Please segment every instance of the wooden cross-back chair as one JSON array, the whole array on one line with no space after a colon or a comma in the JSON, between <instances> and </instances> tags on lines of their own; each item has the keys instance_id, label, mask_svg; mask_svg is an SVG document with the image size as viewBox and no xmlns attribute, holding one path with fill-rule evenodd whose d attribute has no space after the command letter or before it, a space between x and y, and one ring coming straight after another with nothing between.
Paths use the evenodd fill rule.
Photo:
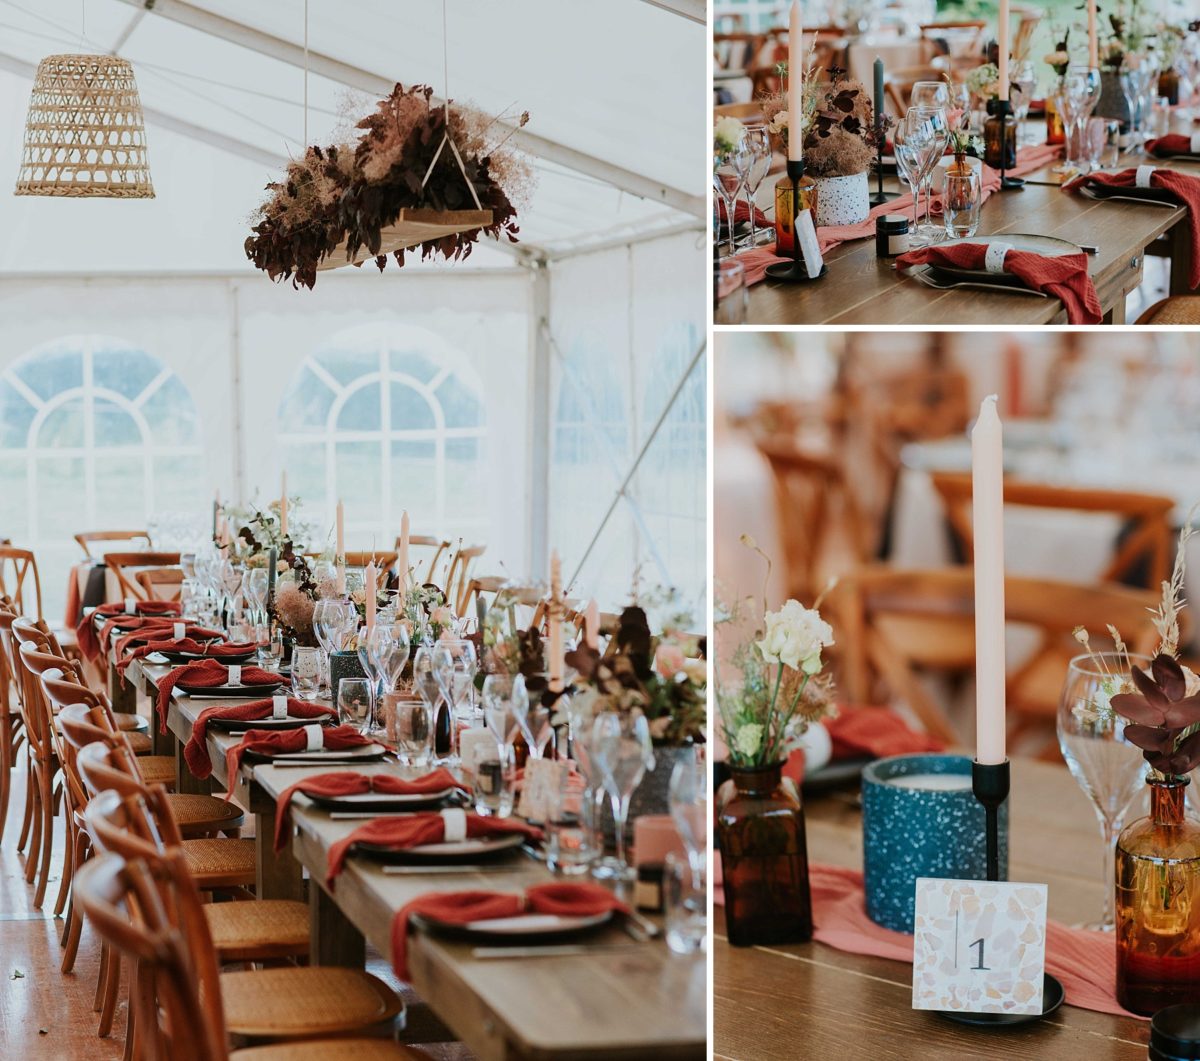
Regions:
<instances>
[{"instance_id":1,"label":"wooden cross-back chair","mask_svg":"<svg viewBox=\"0 0 1200 1061\"><path fill-rule=\"evenodd\" d=\"M135 577L147 600L165 600L176 601L180 600L184 578L182 568L174 567L158 567L136 572Z\"/></svg>"},{"instance_id":2,"label":"wooden cross-back chair","mask_svg":"<svg viewBox=\"0 0 1200 1061\"><path fill-rule=\"evenodd\" d=\"M409 535L409 565L419 583L424 584L432 582L436 573L437 565L445 554L451 547L451 542L432 535ZM420 565L414 561L413 553L415 549L428 552L428 559ZM398 535L394 546L398 554L401 542Z\"/></svg>"},{"instance_id":3,"label":"wooden cross-back chair","mask_svg":"<svg viewBox=\"0 0 1200 1061\"><path fill-rule=\"evenodd\" d=\"M936 674L960 679L974 669L974 573L970 565L928 570L902 570L874 564L844 576L829 598L828 608L839 649L838 666L839 690L850 703L905 703L928 732L950 743L964 743L967 735L958 731L939 702L922 683L921 675ZM1015 740L1036 728L1053 735L1059 695L1070 659L1082 652L1072 633L1080 625L1087 626L1097 652L1110 643L1104 625L1111 622L1121 632L1131 652L1147 652L1157 639L1148 617L1158 594L1116 585L1089 586L1011 576L1005 578L1006 622L1032 628L1038 633L1037 645L1024 662L1008 671L1006 689L1010 736Z\"/></svg>"},{"instance_id":4,"label":"wooden cross-back chair","mask_svg":"<svg viewBox=\"0 0 1200 1061\"><path fill-rule=\"evenodd\" d=\"M1122 522L1112 558L1099 578L1100 582L1117 582L1154 590L1169 578L1173 561L1174 532L1171 519L1175 506L1174 500L1165 496L1101 489L1071 487L1008 479L1004 483L1004 506L1054 511L1065 511L1115 516ZM968 562L973 556L973 537L971 513L972 481L969 473L936 472L930 477L945 506L948 523Z\"/></svg>"},{"instance_id":5,"label":"wooden cross-back chair","mask_svg":"<svg viewBox=\"0 0 1200 1061\"><path fill-rule=\"evenodd\" d=\"M2 841L8 816L12 776L25 741L22 715L19 707L15 663L11 655L14 639L11 631L12 623L20 617L9 597L0 595L0 841ZM29 796L27 787L23 833L28 828ZM19 847L25 846L23 839Z\"/></svg>"},{"instance_id":6,"label":"wooden cross-back chair","mask_svg":"<svg viewBox=\"0 0 1200 1061\"><path fill-rule=\"evenodd\" d=\"M754 66L759 57L765 38L763 34L736 31L714 33L713 38L714 59L718 69L723 70L747 69Z\"/></svg>"},{"instance_id":7,"label":"wooden cross-back chair","mask_svg":"<svg viewBox=\"0 0 1200 1061\"><path fill-rule=\"evenodd\" d=\"M892 107L894 114L903 117L906 113L910 104L913 87L918 81L942 81L945 71L943 67L931 65L919 65L900 68L888 72L885 81L885 94Z\"/></svg>"},{"instance_id":8,"label":"wooden cross-back chair","mask_svg":"<svg viewBox=\"0 0 1200 1061\"><path fill-rule=\"evenodd\" d=\"M963 66L972 61L977 65L981 62L982 48L988 24L984 19L961 19L957 20L944 20L919 25L919 38L925 43L929 56L944 55L950 58L956 67Z\"/></svg>"},{"instance_id":9,"label":"wooden cross-back chair","mask_svg":"<svg viewBox=\"0 0 1200 1061\"><path fill-rule=\"evenodd\" d=\"M486 551L486 545L459 546L454 553L448 568L444 590L447 602L458 615L462 615L468 587L477 561Z\"/></svg>"},{"instance_id":10,"label":"wooden cross-back chair","mask_svg":"<svg viewBox=\"0 0 1200 1061\"><path fill-rule=\"evenodd\" d=\"M23 615L33 615L40 620L43 616L41 585L35 554L30 550L8 545L0 545L0 592L10 599L16 611ZM32 597L27 596L32 589Z\"/></svg>"},{"instance_id":11,"label":"wooden cross-back chair","mask_svg":"<svg viewBox=\"0 0 1200 1061\"><path fill-rule=\"evenodd\" d=\"M177 567L180 563L180 552L163 552L145 551L143 552L110 552L104 555L105 565L115 578L120 596L140 600L150 600L146 589L136 580L135 574L126 569L137 569L171 567Z\"/></svg>"},{"instance_id":12,"label":"wooden cross-back chair","mask_svg":"<svg viewBox=\"0 0 1200 1061\"><path fill-rule=\"evenodd\" d=\"M398 555L396 551L385 551L361 550L359 551L347 551L345 555L346 567L354 569L363 569L373 562L378 570L385 573L395 565Z\"/></svg>"},{"instance_id":13,"label":"wooden cross-back chair","mask_svg":"<svg viewBox=\"0 0 1200 1061\"><path fill-rule=\"evenodd\" d=\"M514 584L506 576L484 576L471 579L464 594L459 614L465 617L475 616L475 600L484 596L486 604L490 607L502 591L513 598L514 608L519 609L517 621L522 628L543 628L548 615L549 599L546 587L534 585L523 586ZM568 612L578 607L581 602L574 598L564 598L564 610Z\"/></svg>"},{"instance_id":14,"label":"wooden cross-back chair","mask_svg":"<svg viewBox=\"0 0 1200 1061\"><path fill-rule=\"evenodd\" d=\"M799 448L789 439L772 437L757 440L758 449L769 464L773 476L777 526L783 546L789 596L810 604L826 585L830 576L866 561L869 555L866 530L857 500L839 461L832 457L808 454Z\"/></svg>"},{"instance_id":15,"label":"wooden cross-back chair","mask_svg":"<svg viewBox=\"0 0 1200 1061\"><path fill-rule=\"evenodd\" d=\"M248 987L253 1000L281 973L318 973L335 994L315 1001L299 998L273 1000L272 1010L306 1005L315 1010L312 1021L339 1004L342 986L358 975L355 970L315 967L305 970L267 970L221 974L202 906L190 880L185 861L178 852L170 851L152 858L131 860L114 853L97 857L80 873L79 897L89 922L110 947L131 961L137 970L134 1036L138 1044L138 1061L236 1061L241 1052L229 1053L230 1012L245 1006L233 992L234 985ZM388 1040L337 1038L261 1045L253 1049L253 1061L295 1061L324 1058L334 1061L421 1061L424 1055Z\"/></svg>"},{"instance_id":16,"label":"wooden cross-back chair","mask_svg":"<svg viewBox=\"0 0 1200 1061\"><path fill-rule=\"evenodd\" d=\"M85 556L89 558L94 558L90 546L105 543L124 543L128 548L128 543L144 542L144 547L148 552L154 548L148 530L101 530L96 531L81 532L74 535L74 539L80 546Z\"/></svg>"}]
</instances>

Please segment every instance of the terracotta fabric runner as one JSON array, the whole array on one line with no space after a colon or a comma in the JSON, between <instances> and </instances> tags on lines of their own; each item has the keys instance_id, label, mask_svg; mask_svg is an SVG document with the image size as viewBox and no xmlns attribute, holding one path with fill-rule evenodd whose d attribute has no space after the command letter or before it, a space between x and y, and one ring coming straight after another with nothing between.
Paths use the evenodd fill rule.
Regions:
<instances>
[{"instance_id":1,"label":"terracotta fabric runner","mask_svg":"<svg viewBox=\"0 0 1200 1061\"><path fill-rule=\"evenodd\" d=\"M290 786L281 793L277 800L274 846L275 852L282 850L290 831L290 802L296 793L334 797L371 793L398 795L431 795L450 789L466 791L466 787L446 768L439 768L416 779L408 780L392 774L367 775L348 771L333 772L308 777Z\"/></svg>"},{"instance_id":2,"label":"terracotta fabric runner","mask_svg":"<svg viewBox=\"0 0 1200 1061\"><path fill-rule=\"evenodd\" d=\"M818 227L817 234L822 254L826 254L835 247L846 241L874 237L877 217L887 214L902 213L911 219L913 212L913 194L909 190L893 200L872 209L867 219L855 225ZM744 265L747 286L765 279L766 266L788 258L777 256L774 245L739 253L736 258ZM1011 176L1019 176L1040 169L1061 154L1061 145L1036 145L1022 149L1017 166L1006 173ZM983 169L983 197L985 201L1000 185L999 172L984 164ZM942 210L940 195L935 192L931 206L935 214Z\"/></svg>"},{"instance_id":3,"label":"terracotta fabric runner","mask_svg":"<svg viewBox=\"0 0 1200 1061\"><path fill-rule=\"evenodd\" d=\"M513 917L531 913L575 917L595 916L611 910L628 914L629 907L601 886L588 883L549 883L531 887L522 894L502 893L482 890L444 893L431 893L418 897L400 909L394 918L392 932L393 966L398 977L407 982L409 978L406 956L410 916L415 912L446 923L466 924L474 921Z\"/></svg>"},{"instance_id":4,"label":"terracotta fabric runner","mask_svg":"<svg viewBox=\"0 0 1200 1061\"><path fill-rule=\"evenodd\" d=\"M308 742L307 734L303 728L286 730L250 729L244 734L240 743L228 749L226 753L227 774L229 779L227 797L231 797L242 758L248 751L271 756L306 751ZM339 725L322 727L322 744L326 751L342 751L371 744L370 740L362 735L358 727L349 725ZM289 714L300 714L294 705L303 704L306 710L331 713L333 712L305 702L289 700ZM301 717L314 717L314 721L319 720L320 715Z\"/></svg>"},{"instance_id":5,"label":"terracotta fabric runner","mask_svg":"<svg viewBox=\"0 0 1200 1061\"><path fill-rule=\"evenodd\" d=\"M1011 248L1003 258L1003 272L1018 278L1028 288L1054 295L1062 301L1070 324L1097 324L1103 319L1097 292L1088 272L1088 256L1083 252L1055 257L1047 256ZM990 246L983 244L957 243L949 245L936 245L915 250L899 256L896 260L896 269L901 272L912 266L925 264L975 270L983 270Z\"/></svg>"},{"instance_id":6,"label":"terracotta fabric runner","mask_svg":"<svg viewBox=\"0 0 1200 1061\"><path fill-rule=\"evenodd\" d=\"M210 688L224 685L228 680L228 667L214 659L194 661L174 669L158 681L156 707L160 721L160 732L166 733L169 702L175 686L182 681L189 685ZM251 685L262 684L267 685L281 681L278 675L250 665L242 669L242 682Z\"/></svg>"},{"instance_id":7,"label":"terracotta fabric runner","mask_svg":"<svg viewBox=\"0 0 1200 1061\"><path fill-rule=\"evenodd\" d=\"M1200 287L1200 178L1167 169L1155 169L1150 178L1149 187L1168 191L1188 210L1192 237L1192 256L1189 283L1191 290ZM1094 185L1112 188L1136 188L1137 170L1129 169L1114 174L1094 173L1078 178L1064 186L1067 190L1073 190L1084 185Z\"/></svg>"},{"instance_id":8,"label":"terracotta fabric runner","mask_svg":"<svg viewBox=\"0 0 1200 1061\"><path fill-rule=\"evenodd\" d=\"M366 823L330 847L327 880L330 885L341 871L353 845L359 841L384 846L396 851L445 841L445 819L443 813L419 813L397 817L379 818ZM485 817L472 813L458 811L465 816L466 838L473 838L519 834L533 840L540 840L543 834L541 829L514 818Z\"/></svg>"},{"instance_id":9,"label":"terracotta fabric runner","mask_svg":"<svg viewBox=\"0 0 1200 1061\"><path fill-rule=\"evenodd\" d=\"M815 928L814 940L841 951L879 957L911 964L913 957L913 936L884 928L873 923L866 914L862 875L860 871L826 865L810 864L810 880ZM1117 1003L1115 996L1115 942L1112 934L1073 928L1048 919L1046 949L1046 971L1052 973L1063 984L1067 1004L1099 1012L1134 1017ZM714 903L724 905L724 896L721 887L720 854L714 856Z\"/></svg>"}]
</instances>

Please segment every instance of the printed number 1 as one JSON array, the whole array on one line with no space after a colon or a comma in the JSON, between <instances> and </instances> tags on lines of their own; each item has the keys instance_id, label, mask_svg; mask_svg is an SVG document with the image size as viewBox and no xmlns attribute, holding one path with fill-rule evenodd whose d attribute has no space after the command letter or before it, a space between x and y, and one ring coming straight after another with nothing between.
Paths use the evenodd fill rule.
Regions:
<instances>
[{"instance_id":1,"label":"printed number 1","mask_svg":"<svg viewBox=\"0 0 1200 1061\"><path fill-rule=\"evenodd\" d=\"M969 948L978 947L978 963L970 968L974 971L990 971L984 963L985 959L984 957L985 939L981 938L969 944Z\"/></svg>"}]
</instances>

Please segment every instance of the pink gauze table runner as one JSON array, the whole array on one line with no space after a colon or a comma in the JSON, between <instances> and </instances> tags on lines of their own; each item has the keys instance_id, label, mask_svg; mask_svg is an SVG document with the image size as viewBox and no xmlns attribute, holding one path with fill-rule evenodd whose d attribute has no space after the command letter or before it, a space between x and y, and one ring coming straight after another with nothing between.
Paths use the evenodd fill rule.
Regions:
<instances>
[{"instance_id":1,"label":"pink gauze table runner","mask_svg":"<svg viewBox=\"0 0 1200 1061\"><path fill-rule=\"evenodd\" d=\"M867 219L855 225L818 227L817 232L821 251L824 255L843 242L874 237L877 217L884 214L903 213L911 218L913 210L913 197L911 192L906 192L897 198L872 209ZM764 279L768 265L789 259L778 257L773 246L741 252L736 258L744 265L746 285L752 285ZM1042 144L1024 148L1020 153L1017 166L1007 173L1011 176L1018 176L1036 171L1059 156L1062 146ZM987 199L1000 185L999 172L984 164L983 171L983 199ZM932 198L932 209L935 214L942 212L941 196L935 193Z\"/></svg>"},{"instance_id":2,"label":"pink gauze table runner","mask_svg":"<svg viewBox=\"0 0 1200 1061\"><path fill-rule=\"evenodd\" d=\"M814 924L814 940L837 950L909 963L913 962L913 936L875 925L866 914L862 873L856 870L812 863L809 870ZM1063 985L1067 1004L1099 1012L1122 1016L1136 1017L1118 1005L1115 996L1115 940L1111 934L1073 928L1047 920L1046 971L1054 975ZM724 905L721 883L720 856L718 852L714 857L714 904Z\"/></svg>"}]
</instances>

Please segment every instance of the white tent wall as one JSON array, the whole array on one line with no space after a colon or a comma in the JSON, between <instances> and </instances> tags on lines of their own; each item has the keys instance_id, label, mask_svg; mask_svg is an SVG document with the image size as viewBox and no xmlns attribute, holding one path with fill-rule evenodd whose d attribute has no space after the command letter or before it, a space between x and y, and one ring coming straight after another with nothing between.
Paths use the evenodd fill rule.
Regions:
<instances>
[{"instance_id":1,"label":"white tent wall","mask_svg":"<svg viewBox=\"0 0 1200 1061\"><path fill-rule=\"evenodd\" d=\"M550 539L563 555L565 577L570 578L582 562L573 592L596 597L612 606L628 599L632 589L630 573L635 572L642 590L673 586L698 619L704 615L705 527L705 412L704 303L706 259L699 236L692 232L552 262L550 288L553 382L550 489ZM692 369L629 486L585 559L586 551L629 470L688 366Z\"/></svg>"}]
</instances>

